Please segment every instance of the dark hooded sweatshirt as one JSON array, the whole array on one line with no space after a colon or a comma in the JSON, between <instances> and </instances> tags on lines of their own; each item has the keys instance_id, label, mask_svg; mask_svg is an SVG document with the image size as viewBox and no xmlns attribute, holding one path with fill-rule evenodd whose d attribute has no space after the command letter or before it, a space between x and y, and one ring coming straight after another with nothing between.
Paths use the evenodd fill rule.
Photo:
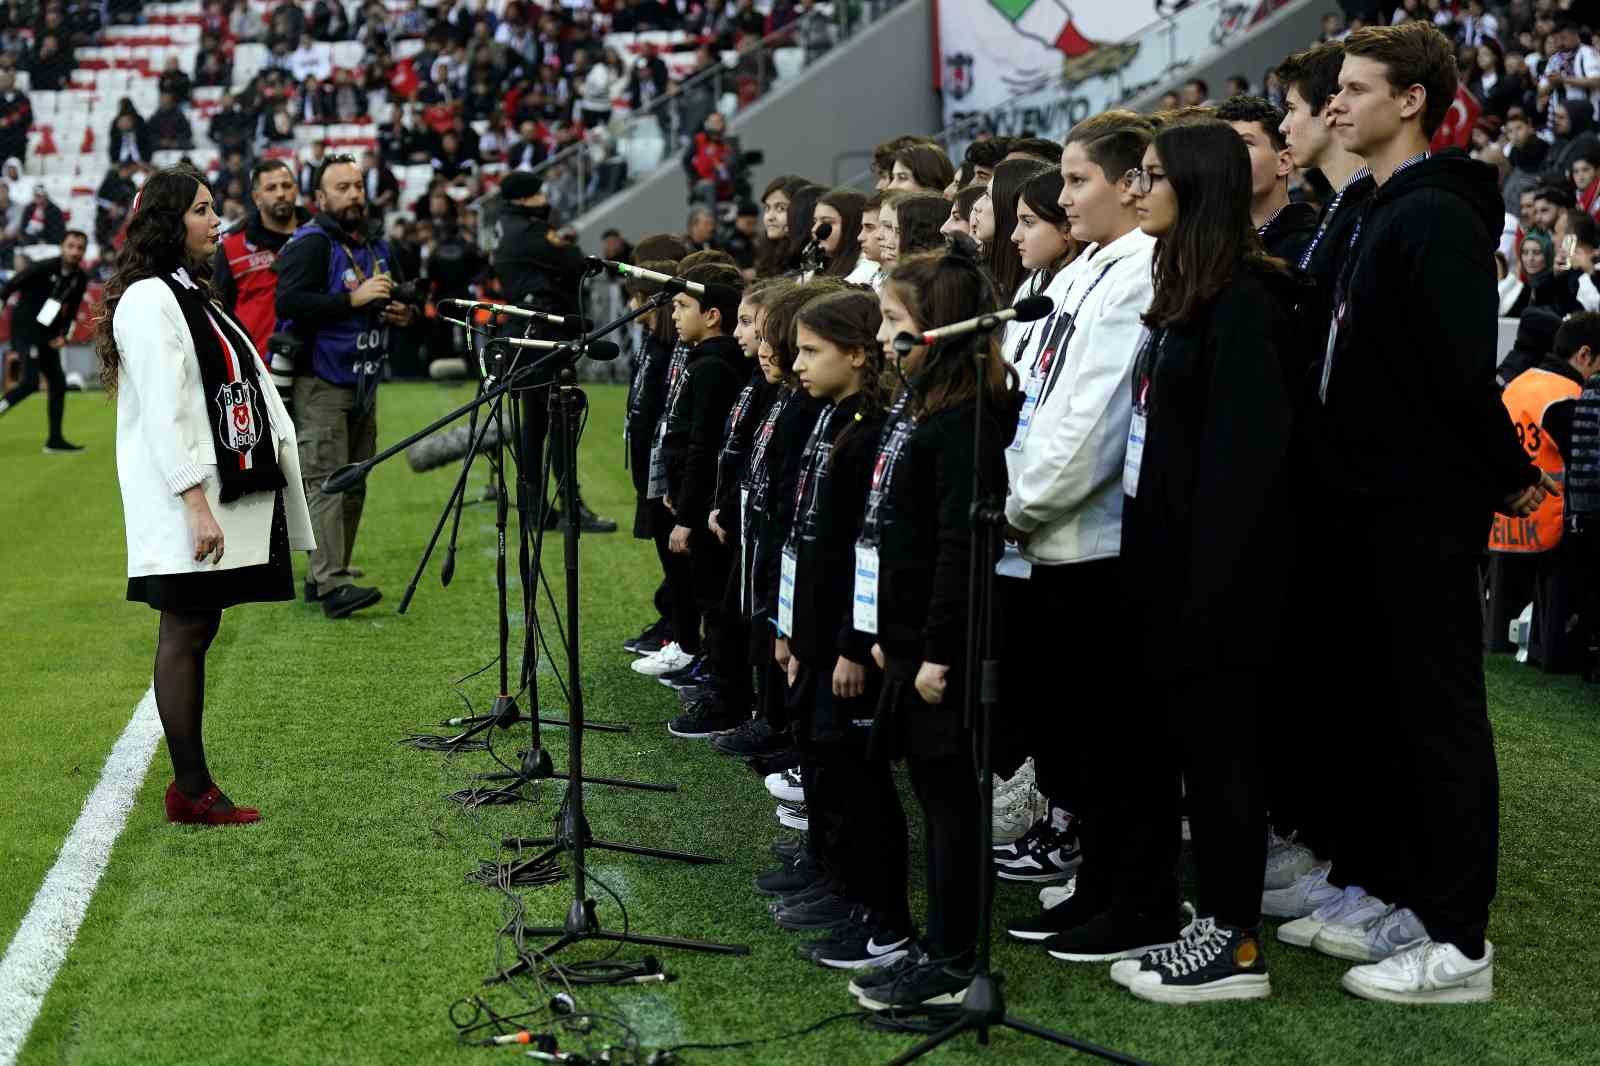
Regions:
<instances>
[{"instance_id":1,"label":"dark hooded sweatshirt","mask_svg":"<svg viewBox=\"0 0 1600 1066\"><path fill-rule=\"evenodd\" d=\"M1336 501L1371 515L1373 523L1393 523L1420 543L1436 543L1441 554L1482 551L1495 508L1505 497L1537 481L1538 472L1518 443L1495 381L1497 338L1496 281L1492 255L1501 230L1502 212L1494 169L1451 149L1400 170L1378 188L1367 205L1340 276L1346 296L1326 396L1317 413L1317 451L1321 472Z\"/></svg>"},{"instance_id":2,"label":"dark hooded sweatshirt","mask_svg":"<svg viewBox=\"0 0 1600 1066\"><path fill-rule=\"evenodd\" d=\"M1258 236L1269 256L1285 260L1290 265L1297 264L1304 248L1318 227L1318 212L1311 204L1301 201L1288 203L1262 227L1258 231Z\"/></svg>"}]
</instances>

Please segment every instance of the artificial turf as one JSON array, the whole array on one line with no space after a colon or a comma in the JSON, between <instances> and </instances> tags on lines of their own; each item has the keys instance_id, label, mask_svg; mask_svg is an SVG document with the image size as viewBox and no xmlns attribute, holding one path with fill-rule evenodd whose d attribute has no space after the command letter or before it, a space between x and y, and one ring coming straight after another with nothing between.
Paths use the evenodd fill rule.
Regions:
<instances>
[{"instance_id":1,"label":"artificial turf","mask_svg":"<svg viewBox=\"0 0 1600 1066\"><path fill-rule=\"evenodd\" d=\"M537 802L468 813L442 797L494 763L482 752L449 759L397 745L398 738L459 711L462 691L481 709L495 694L494 669L456 686L455 681L494 659L493 511L481 505L466 509L454 583L441 589L436 557L407 616L394 611L451 484L451 469L416 476L398 459L374 472L356 560L387 593L383 605L336 624L299 602L232 609L209 659L207 724L213 772L236 799L264 809L259 826L207 831L165 825L159 800L170 774L161 748L78 937L34 1027L22 1063L465 1063L510 1058L516 1051L459 1047L447 1010L494 969L506 899L463 879L505 834L546 832L560 796L547 784ZM1600 776L1600 710L1593 690L1497 658L1488 672L1500 748L1503 803L1501 886L1490 935L1498 947L1497 1000L1489 1007L1410 1009L1359 1002L1338 991L1339 962L1267 942L1276 995L1266 1002L1182 1009L1140 1003L1110 983L1101 966L1071 967L1000 939L995 950L1015 1014L1160 1063L1555 1063L1600 1061L1600 1006L1589 922L1600 909L1594 783ZM646 622L657 569L652 548L626 535L633 504L620 441L621 389L598 386L582 450L583 493L597 511L622 520L623 533L582 539L583 660L589 716L632 724L629 735L589 734L584 753L589 773L679 784L673 795L590 787L587 813L596 836L725 856L727 864L705 868L601 852L590 857L603 922L621 927L618 894L635 929L749 944L743 959L656 950L675 983L578 991L579 1005L624 1017L649 1047L783 1033L852 1007L842 977L799 962L749 886L777 829L762 783L739 764L664 731L676 702L665 688L632 674L619 644ZM43 411L22 408L0 421L5 699L0 738L0 935L9 939L149 678L156 615L124 601L122 515L113 466L113 411L96 395L70 399L70 434L91 448L77 457L40 456ZM844 1020L806 1037L737 1050L685 1052L687 1062L864 1063L884 1061L913 1042ZM380 419L385 443L462 399L460 387L386 385ZM1000 1032L984 1050L969 1037L938 1055L944 1061L1061 1062L1071 1053ZM559 922L571 896L568 882L520 893L531 922ZM1001 885L995 913L1000 923L1037 907L1031 887ZM560 666L539 675L544 713L561 715ZM526 986L489 993L502 1011L541 995ZM561 602L560 544L551 543L544 570ZM542 736L564 766L566 731L547 727ZM508 755L526 726L495 740ZM1401 810L1384 832L1413 832ZM562 957L594 957L604 950L586 946Z\"/></svg>"}]
</instances>

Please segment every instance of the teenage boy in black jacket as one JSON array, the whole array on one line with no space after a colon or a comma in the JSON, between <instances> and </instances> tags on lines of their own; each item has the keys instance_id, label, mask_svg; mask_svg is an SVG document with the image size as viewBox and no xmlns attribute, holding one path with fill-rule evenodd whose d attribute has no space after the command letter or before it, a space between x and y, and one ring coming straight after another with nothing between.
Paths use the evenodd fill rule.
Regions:
<instances>
[{"instance_id":1,"label":"teenage boy in black jacket","mask_svg":"<svg viewBox=\"0 0 1600 1066\"><path fill-rule=\"evenodd\" d=\"M1245 143L1252 169L1252 192L1251 213L1258 237L1269 255L1295 264L1317 226L1317 212L1310 204L1289 200L1287 179L1295 164L1281 129L1285 114L1262 97L1240 95L1228 99L1216 108L1216 117L1230 124Z\"/></svg>"},{"instance_id":2,"label":"teenage boy in black jacket","mask_svg":"<svg viewBox=\"0 0 1600 1066\"><path fill-rule=\"evenodd\" d=\"M0 398L1 415L37 390L41 375L49 385L47 410L48 432L45 453L67 453L81 451L82 447L67 441L62 434L66 387L60 355L87 288L88 276L80 266L87 247L87 235L73 229L63 240L59 257L38 261L12 277L0 290L0 307L15 293L21 293L12 317L16 348L26 356L25 368L17 386Z\"/></svg>"},{"instance_id":3,"label":"teenage boy in black jacket","mask_svg":"<svg viewBox=\"0 0 1600 1066\"><path fill-rule=\"evenodd\" d=\"M1346 39L1339 92L1329 104L1336 138L1370 166L1377 189L1350 239L1352 250L1339 272L1320 374L1314 445L1342 551L1331 562L1344 564L1331 606L1343 633L1362 644L1327 661L1331 671L1365 661L1374 665L1344 709L1338 735L1368 738L1358 757L1346 759L1345 824L1330 879L1340 885L1346 846L1355 838L1372 856L1361 868L1376 875L1366 894L1293 923L1317 950L1370 963L1346 971L1343 987L1364 998L1411 1003L1482 1001L1492 997L1493 949L1484 937L1497 877L1498 778L1483 675L1477 566L1496 510L1528 515L1554 487L1520 448L1494 382L1496 348L1494 250L1503 215L1493 170L1456 150L1429 155L1429 141L1454 99L1458 74L1451 43L1429 23L1358 29ZM1402 848L1392 826L1397 815L1410 827Z\"/></svg>"},{"instance_id":4,"label":"teenage boy in black jacket","mask_svg":"<svg viewBox=\"0 0 1600 1066\"><path fill-rule=\"evenodd\" d=\"M685 279L709 287L704 297L682 292L673 298L673 321L682 342L692 345L683 372L687 377L672 408L667 413L663 443L668 485L666 503L676 522L669 537L669 550L689 556L695 604L703 624L705 654L710 662L720 661L721 642L730 639L720 608L731 558L728 548L708 529L708 517L714 506L718 457L726 424L745 378L742 352L731 336L744 282L737 269L713 263L688 268ZM749 717L749 706L726 707L713 699L678 717L668 727L676 736L701 737L737 726Z\"/></svg>"}]
</instances>

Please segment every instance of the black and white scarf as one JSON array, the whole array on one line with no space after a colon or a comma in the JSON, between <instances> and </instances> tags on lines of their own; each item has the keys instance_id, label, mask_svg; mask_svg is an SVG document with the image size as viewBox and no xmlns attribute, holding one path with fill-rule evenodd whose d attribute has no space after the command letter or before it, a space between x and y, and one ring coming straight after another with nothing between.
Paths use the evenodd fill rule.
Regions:
<instances>
[{"instance_id":1,"label":"black and white scarf","mask_svg":"<svg viewBox=\"0 0 1600 1066\"><path fill-rule=\"evenodd\" d=\"M262 386L246 330L224 310L210 302L185 269L180 268L161 276L180 306L195 349L213 435L222 503L232 502L249 493L260 491L274 492L287 484L276 460L276 439L263 400Z\"/></svg>"}]
</instances>

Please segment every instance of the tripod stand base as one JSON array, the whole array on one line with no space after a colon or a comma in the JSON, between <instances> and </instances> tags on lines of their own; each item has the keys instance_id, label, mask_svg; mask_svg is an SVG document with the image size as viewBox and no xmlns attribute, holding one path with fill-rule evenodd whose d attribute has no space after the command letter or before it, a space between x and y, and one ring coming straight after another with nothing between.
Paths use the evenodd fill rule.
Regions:
<instances>
[{"instance_id":1,"label":"tripod stand base","mask_svg":"<svg viewBox=\"0 0 1600 1066\"><path fill-rule=\"evenodd\" d=\"M585 848L598 848L628 854L665 859L698 865L719 864L725 861L721 858L677 851L615 842L590 837L585 840ZM536 838L513 837L503 839L502 844L507 847L520 848L551 847L559 842L556 837Z\"/></svg>"},{"instance_id":2,"label":"tripod stand base","mask_svg":"<svg viewBox=\"0 0 1600 1066\"><path fill-rule=\"evenodd\" d=\"M600 928L593 899L574 900L561 927L526 928L524 933L538 936L557 936L556 940L536 951L534 957L543 959L569 946L589 940L593 940L695 951L706 953L743 956L750 953L749 946L644 934L629 930L625 933L612 932ZM531 969L530 961L524 959L511 967L486 979L484 985L494 985L511 979Z\"/></svg>"}]
</instances>

